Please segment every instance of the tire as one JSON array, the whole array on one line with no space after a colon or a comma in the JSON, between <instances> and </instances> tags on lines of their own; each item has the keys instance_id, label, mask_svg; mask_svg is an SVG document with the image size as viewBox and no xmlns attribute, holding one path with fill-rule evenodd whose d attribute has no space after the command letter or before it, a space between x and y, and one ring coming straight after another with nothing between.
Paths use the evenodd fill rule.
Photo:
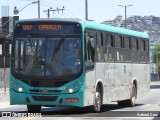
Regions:
<instances>
[{"instance_id":1,"label":"tire","mask_svg":"<svg viewBox=\"0 0 160 120\"><path fill-rule=\"evenodd\" d=\"M100 112L101 111L102 101L102 93L99 86L97 86L94 98L94 103L92 107L91 105L91 111L94 112Z\"/></svg>"},{"instance_id":2,"label":"tire","mask_svg":"<svg viewBox=\"0 0 160 120\"><path fill-rule=\"evenodd\" d=\"M27 105L27 108L29 113L34 113L32 112L36 113L39 113L41 110L41 105Z\"/></svg>"},{"instance_id":3,"label":"tire","mask_svg":"<svg viewBox=\"0 0 160 120\"><path fill-rule=\"evenodd\" d=\"M135 84L133 84L132 87L131 94L131 98L127 100L126 101L126 105L127 107L131 107L135 106L136 98L137 94L137 90Z\"/></svg>"},{"instance_id":4,"label":"tire","mask_svg":"<svg viewBox=\"0 0 160 120\"><path fill-rule=\"evenodd\" d=\"M125 100L121 101L118 101L118 107L122 108L125 107Z\"/></svg>"}]
</instances>

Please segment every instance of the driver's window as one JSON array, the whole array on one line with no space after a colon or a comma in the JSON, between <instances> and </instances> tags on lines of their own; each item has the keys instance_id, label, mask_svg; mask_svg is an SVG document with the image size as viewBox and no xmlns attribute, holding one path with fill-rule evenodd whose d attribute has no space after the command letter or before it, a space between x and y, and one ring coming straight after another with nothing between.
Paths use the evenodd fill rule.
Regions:
<instances>
[{"instance_id":1,"label":"driver's window","mask_svg":"<svg viewBox=\"0 0 160 120\"><path fill-rule=\"evenodd\" d=\"M88 34L86 34L86 38L85 47L86 52L85 50L86 55L85 53L86 62L94 62L95 52L94 43L94 39L92 35Z\"/></svg>"}]
</instances>

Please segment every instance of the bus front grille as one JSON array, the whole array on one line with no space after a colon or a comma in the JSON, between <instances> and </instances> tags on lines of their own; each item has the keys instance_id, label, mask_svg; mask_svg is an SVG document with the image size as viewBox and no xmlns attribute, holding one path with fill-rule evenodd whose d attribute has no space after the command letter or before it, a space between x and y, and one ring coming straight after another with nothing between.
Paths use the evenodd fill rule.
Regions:
<instances>
[{"instance_id":1,"label":"bus front grille","mask_svg":"<svg viewBox=\"0 0 160 120\"><path fill-rule=\"evenodd\" d=\"M43 90L37 90L31 89L28 91L36 93L41 92L42 94ZM55 93L60 92L63 90L50 90L46 91L49 93L54 92L57 92Z\"/></svg>"}]
</instances>

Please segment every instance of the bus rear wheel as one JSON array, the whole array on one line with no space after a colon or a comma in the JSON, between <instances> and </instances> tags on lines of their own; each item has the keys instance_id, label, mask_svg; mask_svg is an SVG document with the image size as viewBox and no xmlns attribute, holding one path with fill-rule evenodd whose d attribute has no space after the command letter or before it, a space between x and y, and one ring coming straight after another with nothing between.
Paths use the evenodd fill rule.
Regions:
<instances>
[{"instance_id":1,"label":"bus rear wheel","mask_svg":"<svg viewBox=\"0 0 160 120\"><path fill-rule=\"evenodd\" d=\"M29 113L34 113L32 112L36 113L39 113L41 110L41 105L27 105L27 108Z\"/></svg>"},{"instance_id":2,"label":"bus rear wheel","mask_svg":"<svg viewBox=\"0 0 160 120\"><path fill-rule=\"evenodd\" d=\"M91 105L91 111L94 112L100 112L102 103L102 93L99 86L97 86L95 94L94 103L92 107Z\"/></svg>"},{"instance_id":3,"label":"bus rear wheel","mask_svg":"<svg viewBox=\"0 0 160 120\"><path fill-rule=\"evenodd\" d=\"M118 101L118 105L120 108L125 107L125 100L121 101Z\"/></svg>"},{"instance_id":4,"label":"bus rear wheel","mask_svg":"<svg viewBox=\"0 0 160 120\"><path fill-rule=\"evenodd\" d=\"M131 98L127 100L126 101L126 105L127 107L131 107L135 106L136 98L137 94L137 90L135 84L132 85L131 94Z\"/></svg>"}]
</instances>

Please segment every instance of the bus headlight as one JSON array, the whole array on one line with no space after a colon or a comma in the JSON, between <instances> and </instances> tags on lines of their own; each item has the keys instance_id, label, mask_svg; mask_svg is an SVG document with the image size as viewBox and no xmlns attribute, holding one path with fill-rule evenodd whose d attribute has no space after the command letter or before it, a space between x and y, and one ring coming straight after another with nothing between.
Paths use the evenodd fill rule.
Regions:
<instances>
[{"instance_id":1,"label":"bus headlight","mask_svg":"<svg viewBox=\"0 0 160 120\"><path fill-rule=\"evenodd\" d=\"M68 93L72 94L76 92L82 87L83 83L80 81L78 82L76 82L69 86L65 92Z\"/></svg>"},{"instance_id":2,"label":"bus headlight","mask_svg":"<svg viewBox=\"0 0 160 120\"><path fill-rule=\"evenodd\" d=\"M18 87L18 91L21 92L24 90L20 87L19 89Z\"/></svg>"},{"instance_id":3,"label":"bus headlight","mask_svg":"<svg viewBox=\"0 0 160 120\"><path fill-rule=\"evenodd\" d=\"M11 81L11 85L14 90L18 92L26 92L26 90L21 86L23 85L21 85L15 81Z\"/></svg>"},{"instance_id":4,"label":"bus headlight","mask_svg":"<svg viewBox=\"0 0 160 120\"><path fill-rule=\"evenodd\" d=\"M69 89L69 93L73 93L73 89Z\"/></svg>"}]
</instances>

